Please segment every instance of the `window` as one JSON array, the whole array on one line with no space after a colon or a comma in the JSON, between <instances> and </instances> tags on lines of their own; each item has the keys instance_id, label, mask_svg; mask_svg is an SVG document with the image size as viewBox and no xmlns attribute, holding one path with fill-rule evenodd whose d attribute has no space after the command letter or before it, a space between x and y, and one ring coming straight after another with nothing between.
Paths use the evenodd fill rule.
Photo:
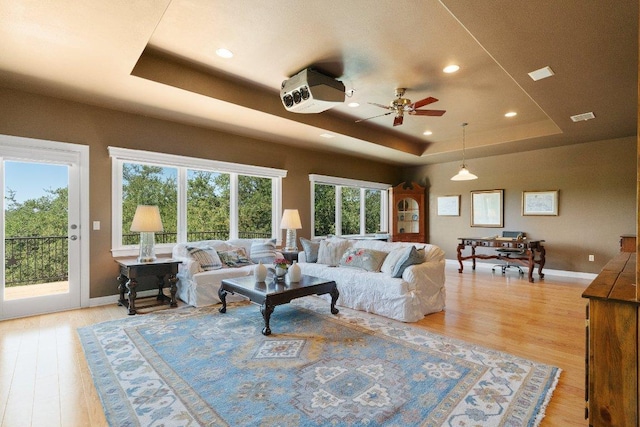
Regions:
<instances>
[{"instance_id":1,"label":"window","mask_svg":"<svg viewBox=\"0 0 640 427\"><path fill-rule=\"evenodd\" d=\"M135 255L139 239L138 234L129 231L137 204L152 204L159 205L164 231L156 234L157 253L168 253L176 242L216 239L225 240L235 238L262 237L277 237L277 228L281 215L281 198L282 178L286 176L286 171L275 169L157 153L109 147L109 152L112 159L112 251L114 256Z\"/></svg>"},{"instance_id":2,"label":"window","mask_svg":"<svg viewBox=\"0 0 640 427\"><path fill-rule=\"evenodd\" d=\"M313 206L312 207L313 237L332 235L351 235L370 234L380 232L387 232L388 216L388 193L390 185L381 183L354 180L318 175L310 175Z\"/></svg>"}]
</instances>

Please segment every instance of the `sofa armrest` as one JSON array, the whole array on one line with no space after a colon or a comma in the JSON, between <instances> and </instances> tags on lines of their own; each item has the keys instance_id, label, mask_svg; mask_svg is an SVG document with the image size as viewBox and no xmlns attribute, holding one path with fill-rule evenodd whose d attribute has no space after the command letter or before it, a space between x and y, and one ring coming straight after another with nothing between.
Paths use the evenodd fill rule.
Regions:
<instances>
[{"instance_id":1,"label":"sofa armrest","mask_svg":"<svg viewBox=\"0 0 640 427\"><path fill-rule=\"evenodd\" d=\"M304 251L300 251L298 254L298 263L302 263L306 262L306 255Z\"/></svg>"},{"instance_id":2,"label":"sofa armrest","mask_svg":"<svg viewBox=\"0 0 640 427\"><path fill-rule=\"evenodd\" d=\"M430 293L443 287L445 282L445 258L424 262L420 264L412 265L406 268L402 275L403 280L412 285L412 288L420 292L426 290Z\"/></svg>"}]
</instances>

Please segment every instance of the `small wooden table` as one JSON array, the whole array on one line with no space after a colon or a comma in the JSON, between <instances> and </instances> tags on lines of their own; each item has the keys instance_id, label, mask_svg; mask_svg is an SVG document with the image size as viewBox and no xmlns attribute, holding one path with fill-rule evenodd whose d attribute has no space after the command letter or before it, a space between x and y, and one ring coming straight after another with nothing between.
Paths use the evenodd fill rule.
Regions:
<instances>
[{"instance_id":1,"label":"small wooden table","mask_svg":"<svg viewBox=\"0 0 640 427\"><path fill-rule=\"evenodd\" d=\"M248 297L251 301L261 305L260 310L263 316L265 325L262 331L262 335L271 335L271 330L269 325L270 317L274 310L275 306L287 303L294 299L310 295L331 294L331 313L336 315L339 311L335 306L339 293L336 282L311 276L302 275L300 282L290 283L275 281L269 276L265 282L256 282L253 276L246 276L222 280L218 293L223 306L218 310L222 313L226 313L226 293L239 294Z\"/></svg>"},{"instance_id":2,"label":"small wooden table","mask_svg":"<svg viewBox=\"0 0 640 427\"><path fill-rule=\"evenodd\" d=\"M138 284L138 278L146 276L156 276L158 279L158 295L156 299L159 301L164 301L168 299L163 292L163 288L165 285L164 277L167 276L167 280L170 285L170 296L169 303L170 307L177 307L176 293L177 291L177 279L178 267L182 262L171 259L160 259L150 262L141 262L135 259L115 259L120 267L120 273L117 278L119 283L118 288L120 295L118 305L128 308L128 314L132 315L136 314L136 309L135 302L137 295L136 289ZM127 297L125 300L125 288L127 291Z\"/></svg>"}]
</instances>

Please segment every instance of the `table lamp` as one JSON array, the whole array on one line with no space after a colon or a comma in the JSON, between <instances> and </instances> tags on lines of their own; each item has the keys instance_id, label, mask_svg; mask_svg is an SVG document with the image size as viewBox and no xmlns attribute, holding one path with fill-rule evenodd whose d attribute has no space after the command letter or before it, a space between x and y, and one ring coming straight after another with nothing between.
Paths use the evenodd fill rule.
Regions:
<instances>
[{"instance_id":1,"label":"table lamp","mask_svg":"<svg viewBox=\"0 0 640 427\"><path fill-rule=\"evenodd\" d=\"M152 205L138 205L131 225L130 231L136 232L140 232L140 248L138 262L152 262L156 260L155 251L155 232L159 232L163 231L163 227L158 206Z\"/></svg>"},{"instance_id":2,"label":"table lamp","mask_svg":"<svg viewBox=\"0 0 640 427\"><path fill-rule=\"evenodd\" d=\"M302 228L299 213L297 209L285 209L282 218L280 226L281 229L286 229L286 241L284 251L287 252L296 252L297 250L296 242L297 242L296 234L296 230Z\"/></svg>"}]
</instances>

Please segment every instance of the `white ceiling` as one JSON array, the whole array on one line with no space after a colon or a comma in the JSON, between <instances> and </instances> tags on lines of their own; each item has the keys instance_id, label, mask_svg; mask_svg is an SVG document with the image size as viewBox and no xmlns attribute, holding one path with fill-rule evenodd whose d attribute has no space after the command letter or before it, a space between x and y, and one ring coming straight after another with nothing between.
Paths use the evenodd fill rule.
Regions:
<instances>
[{"instance_id":1,"label":"white ceiling","mask_svg":"<svg viewBox=\"0 0 640 427\"><path fill-rule=\"evenodd\" d=\"M396 164L418 165L459 159L462 142L461 123L466 122L467 158L478 157L635 135L637 126L638 2L633 0L611 2L503 0L382 0L264 1L248 0L58 1L16 0L0 2L0 85L292 145L351 154ZM297 114L286 111L278 99L281 82L308 66L342 80L348 92L346 102L320 114ZM397 87L407 87L406 97L414 101L431 96L440 100L424 108L447 110L443 117L406 116L402 126L392 127L393 115L358 123L354 121L387 112L369 103L389 104ZM534 83L526 73L550 65L556 75ZM593 111L597 119L575 123L568 116ZM214 51L221 46L234 51L233 59L220 59ZM444 74L441 69L454 62L462 68L455 74ZM356 109L345 105L352 100L362 104ZM507 111L517 111L516 118L504 118ZM331 140L320 137L321 133L336 135Z\"/></svg>"}]
</instances>

